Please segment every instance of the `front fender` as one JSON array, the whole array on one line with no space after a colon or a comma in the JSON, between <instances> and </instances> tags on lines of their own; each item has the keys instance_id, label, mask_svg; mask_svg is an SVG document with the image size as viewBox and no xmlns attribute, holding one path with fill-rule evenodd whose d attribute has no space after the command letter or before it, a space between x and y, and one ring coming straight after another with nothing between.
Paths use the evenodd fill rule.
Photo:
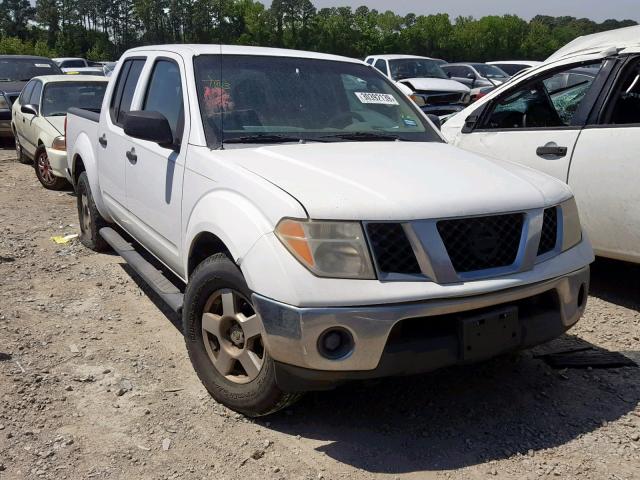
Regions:
<instances>
[{"instance_id":1,"label":"front fender","mask_svg":"<svg viewBox=\"0 0 640 480\"><path fill-rule=\"evenodd\" d=\"M198 200L192 209L187 222L185 241L182 251L187 253L184 257L184 271L188 276L188 263L194 243L199 234L207 232L217 236L226 246L236 263L242 268L242 259L255 243L264 235L273 231L274 226L264 213L259 210L254 204L237 192L225 189L217 189L206 194Z\"/></svg>"},{"instance_id":2,"label":"front fender","mask_svg":"<svg viewBox=\"0 0 640 480\"><path fill-rule=\"evenodd\" d=\"M71 173L71 178L76 179L76 170L80 159L81 159L88 177L92 195L97 208L102 217L108 221L113 221L103 199L100 188L97 161L94 151L93 144L88 136L84 131L78 134L71 149L67 151L67 157L68 167Z\"/></svg>"}]
</instances>

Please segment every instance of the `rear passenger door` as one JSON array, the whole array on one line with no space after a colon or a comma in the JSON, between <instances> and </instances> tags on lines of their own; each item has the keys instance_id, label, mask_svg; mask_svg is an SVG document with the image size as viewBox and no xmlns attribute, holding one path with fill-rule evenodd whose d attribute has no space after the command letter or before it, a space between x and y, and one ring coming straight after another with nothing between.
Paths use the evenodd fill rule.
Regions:
<instances>
[{"instance_id":1,"label":"rear passenger door","mask_svg":"<svg viewBox=\"0 0 640 480\"><path fill-rule=\"evenodd\" d=\"M640 52L626 58L623 67L617 75L609 94L604 99L593 120L580 134L571 163L568 182L575 194L583 226L587 232L598 255L631 261L640 262L640 160Z\"/></svg>"},{"instance_id":2,"label":"rear passenger door","mask_svg":"<svg viewBox=\"0 0 640 480\"><path fill-rule=\"evenodd\" d=\"M141 81L141 91L134 101L136 110L159 112L167 118L175 140L172 147L168 148L146 140L131 139L130 156L126 166L127 203L135 222L132 226L134 236L140 236L145 239L145 245L158 257L176 272L180 272L182 265L180 257L182 186L190 120L186 87L185 68L181 57L164 51L162 55L150 56Z\"/></svg>"},{"instance_id":3,"label":"rear passenger door","mask_svg":"<svg viewBox=\"0 0 640 480\"><path fill-rule=\"evenodd\" d=\"M32 157L34 156L37 148L37 131L35 127L37 116L29 113L22 113L22 135L21 144L25 151ZM38 108L43 86L42 82L38 80L34 80L33 87L30 92L28 98L25 98L24 104L32 105Z\"/></svg>"},{"instance_id":4,"label":"rear passenger door","mask_svg":"<svg viewBox=\"0 0 640 480\"><path fill-rule=\"evenodd\" d=\"M126 114L130 109L145 62L145 57L126 58L117 75L111 96L108 112L103 112L98 130L98 138L96 139L100 185L104 201L120 225L128 231L131 221L130 216L127 211L125 169L127 162L126 153L131 147L131 142L124 134L123 127Z\"/></svg>"}]
</instances>

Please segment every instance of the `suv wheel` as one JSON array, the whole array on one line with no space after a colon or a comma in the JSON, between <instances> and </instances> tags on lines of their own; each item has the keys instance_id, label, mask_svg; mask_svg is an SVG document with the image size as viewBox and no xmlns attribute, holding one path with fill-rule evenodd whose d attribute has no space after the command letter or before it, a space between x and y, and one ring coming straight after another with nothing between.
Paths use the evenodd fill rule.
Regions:
<instances>
[{"instance_id":1,"label":"suv wheel","mask_svg":"<svg viewBox=\"0 0 640 480\"><path fill-rule=\"evenodd\" d=\"M79 177L77 184L77 205L80 227L80 241L87 247L97 252L107 251L109 247L105 240L99 234L99 229L108 225L95 206L86 172L82 172Z\"/></svg>"},{"instance_id":2,"label":"suv wheel","mask_svg":"<svg viewBox=\"0 0 640 480\"><path fill-rule=\"evenodd\" d=\"M260 416L269 414L286 407L298 399L300 395L282 392L276 384L274 365L263 343L261 322L251 302L251 293L238 267L225 254L216 254L203 261L192 274L186 290L183 311L184 334L190 359L201 381L215 399L230 408L250 416Z\"/></svg>"}]
</instances>

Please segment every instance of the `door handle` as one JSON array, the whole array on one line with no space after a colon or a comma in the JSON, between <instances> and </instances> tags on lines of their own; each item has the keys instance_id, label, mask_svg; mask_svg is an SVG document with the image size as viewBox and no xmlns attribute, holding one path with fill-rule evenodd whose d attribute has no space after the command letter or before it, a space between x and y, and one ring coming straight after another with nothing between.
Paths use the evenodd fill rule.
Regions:
<instances>
[{"instance_id":1,"label":"door handle","mask_svg":"<svg viewBox=\"0 0 640 480\"><path fill-rule=\"evenodd\" d=\"M134 148L132 148L126 152L126 156L129 161L132 165L135 165L137 162L137 156Z\"/></svg>"},{"instance_id":2,"label":"door handle","mask_svg":"<svg viewBox=\"0 0 640 480\"><path fill-rule=\"evenodd\" d=\"M567 152L567 147L557 146L554 142L543 146L539 146L536 150L536 154L541 157L548 156L562 157L566 156Z\"/></svg>"},{"instance_id":3,"label":"door handle","mask_svg":"<svg viewBox=\"0 0 640 480\"><path fill-rule=\"evenodd\" d=\"M98 140L99 144L103 147L106 148L107 144L108 143L106 138L106 134L103 134Z\"/></svg>"}]
</instances>

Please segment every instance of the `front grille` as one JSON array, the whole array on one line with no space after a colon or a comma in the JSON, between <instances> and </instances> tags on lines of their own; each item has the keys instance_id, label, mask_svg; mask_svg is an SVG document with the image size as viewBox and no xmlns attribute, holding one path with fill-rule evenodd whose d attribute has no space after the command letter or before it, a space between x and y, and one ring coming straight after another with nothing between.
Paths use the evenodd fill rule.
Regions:
<instances>
[{"instance_id":1,"label":"front grille","mask_svg":"<svg viewBox=\"0 0 640 480\"><path fill-rule=\"evenodd\" d=\"M423 94L428 105L448 104L461 102L463 94L457 93L422 91L417 93Z\"/></svg>"},{"instance_id":2,"label":"front grille","mask_svg":"<svg viewBox=\"0 0 640 480\"><path fill-rule=\"evenodd\" d=\"M397 223L369 223L367 226L367 231L370 243L379 271L385 273L408 274L420 274L421 271L412 248L401 224Z\"/></svg>"},{"instance_id":3,"label":"front grille","mask_svg":"<svg viewBox=\"0 0 640 480\"><path fill-rule=\"evenodd\" d=\"M557 219L557 207L544 209L543 222L540 241L537 255L542 255L551 251L555 248L557 240L557 232L558 228Z\"/></svg>"},{"instance_id":4,"label":"front grille","mask_svg":"<svg viewBox=\"0 0 640 480\"><path fill-rule=\"evenodd\" d=\"M515 262L518 252L521 238L524 219L524 214L520 213L438 221L437 228L455 270L459 273L509 266Z\"/></svg>"}]
</instances>

